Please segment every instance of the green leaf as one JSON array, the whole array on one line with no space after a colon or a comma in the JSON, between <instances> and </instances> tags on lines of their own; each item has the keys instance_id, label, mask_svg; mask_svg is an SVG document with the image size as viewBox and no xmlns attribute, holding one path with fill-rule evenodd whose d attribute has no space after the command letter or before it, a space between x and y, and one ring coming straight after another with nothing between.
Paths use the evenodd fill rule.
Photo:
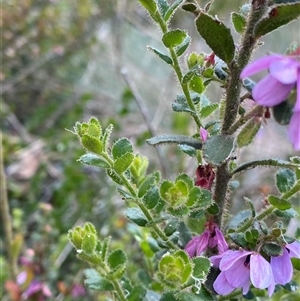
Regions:
<instances>
[{"instance_id":1,"label":"green leaf","mask_svg":"<svg viewBox=\"0 0 300 301\"><path fill-rule=\"evenodd\" d=\"M170 19L179 6L183 1L184 0L177 0L173 2L173 3L169 8L167 12L165 13L164 20L167 21Z\"/></svg>"},{"instance_id":2,"label":"green leaf","mask_svg":"<svg viewBox=\"0 0 300 301\"><path fill-rule=\"evenodd\" d=\"M154 186L150 188L143 197L143 202L146 206L149 209L153 209L158 203L160 199L160 197L158 189L156 186Z\"/></svg>"},{"instance_id":3,"label":"green leaf","mask_svg":"<svg viewBox=\"0 0 300 301\"><path fill-rule=\"evenodd\" d=\"M168 56L162 53L156 49L150 46L147 46L147 49L153 52L164 61L168 64L173 65L173 63L172 59Z\"/></svg>"},{"instance_id":4,"label":"green leaf","mask_svg":"<svg viewBox=\"0 0 300 301\"><path fill-rule=\"evenodd\" d=\"M118 188L117 189L120 194L121 194L124 199L131 200L135 199L135 196L134 196L130 194L126 191L122 189Z\"/></svg>"},{"instance_id":5,"label":"green leaf","mask_svg":"<svg viewBox=\"0 0 300 301\"><path fill-rule=\"evenodd\" d=\"M202 94L205 90L205 86L204 86L202 78L198 76L194 75L189 82L189 86L190 90L191 90L200 94Z\"/></svg>"},{"instance_id":6,"label":"green leaf","mask_svg":"<svg viewBox=\"0 0 300 301\"><path fill-rule=\"evenodd\" d=\"M221 165L229 156L233 149L234 140L232 137L223 135L216 135L208 138L203 147L203 151L204 157L207 162L212 164L215 165Z\"/></svg>"},{"instance_id":7,"label":"green leaf","mask_svg":"<svg viewBox=\"0 0 300 301\"><path fill-rule=\"evenodd\" d=\"M177 112L185 112L193 114L195 114L197 113L189 108L191 107L189 107L186 99L184 95L185 94L178 94L176 98L176 102L174 103L172 103L172 109Z\"/></svg>"},{"instance_id":8,"label":"green leaf","mask_svg":"<svg viewBox=\"0 0 300 301\"><path fill-rule=\"evenodd\" d=\"M265 35L278 28L289 23L290 22L296 19L300 16L300 3L294 3L292 4L286 4L275 6L273 7L266 18L264 18L259 22L255 28L254 33L255 38L257 39L264 35Z\"/></svg>"},{"instance_id":9,"label":"green leaf","mask_svg":"<svg viewBox=\"0 0 300 301\"><path fill-rule=\"evenodd\" d=\"M127 301L131 301L144 300L144 298L146 294L147 291L146 290L142 285L135 285L131 291L130 294L126 299Z\"/></svg>"},{"instance_id":10,"label":"green leaf","mask_svg":"<svg viewBox=\"0 0 300 301\"><path fill-rule=\"evenodd\" d=\"M219 208L217 204L213 203L207 210L208 213L212 215L217 215L219 212Z\"/></svg>"},{"instance_id":11,"label":"green leaf","mask_svg":"<svg viewBox=\"0 0 300 301\"><path fill-rule=\"evenodd\" d=\"M234 12L232 13L231 14L231 19L235 29L237 33L242 34L244 32L246 25L246 18L242 15Z\"/></svg>"},{"instance_id":12,"label":"green leaf","mask_svg":"<svg viewBox=\"0 0 300 301\"><path fill-rule=\"evenodd\" d=\"M158 8L160 13L162 17L164 17L169 8L169 4L168 4L167 0L158 0L157 3Z\"/></svg>"},{"instance_id":13,"label":"green leaf","mask_svg":"<svg viewBox=\"0 0 300 301\"><path fill-rule=\"evenodd\" d=\"M115 160L123 156L124 154L129 153L133 153L133 148L131 142L126 138L121 138L114 143L112 147L112 155Z\"/></svg>"},{"instance_id":14,"label":"green leaf","mask_svg":"<svg viewBox=\"0 0 300 301\"><path fill-rule=\"evenodd\" d=\"M178 145L178 148L185 153L192 157L195 157L196 155L196 149L193 147L186 145Z\"/></svg>"},{"instance_id":15,"label":"green leaf","mask_svg":"<svg viewBox=\"0 0 300 301\"><path fill-rule=\"evenodd\" d=\"M216 110L219 108L219 105L216 103L208 105L207 106L201 107L200 114L201 117L204 118L208 117L209 116Z\"/></svg>"},{"instance_id":16,"label":"green leaf","mask_svg":"<svg viewBox=\"0 0 300 301\"><path fill-rule=\"evenodd\" d=\"M89 255L93 254L95 252L98 241L97 242L97 237L96 235L92 233L89 233L85 235L82 240L82 244L81 247L83 252Z\"/></svg>"},{"instance_id":17,"label":"green leaf","mask_svg":"<svg viewBox=\"0 0 300 301\"><path fill-rule=\"evenodd\" d=\"M119 174L124 172L128 169L132 162L134 158L134 154L129 152L128 152L123 155L115 160L114 165L114 169L115 169L118 174L119 172Z\"/></svg>"},{"instance_id":18,"label":"green leaf","mask_svg":"<svg viewBox=\"0 0 300 301\"><path fill-rule=\"evenodd\" d=\"M190 44L191 40L191 39L188 35L183 41L181 44L176 47L175 48L176 55L179 57L183 54Z\"/></svg>"},{"instance_id":19,"label":"green leaf","mask_svg":"<svg viewBox=\"0 0 300 301\"><path fill-rule=\"evenodd\" d=\"M211 263L209 259L204 257L195 257L197 258L193 258L194 267L193 270L193 276L196 278L200 279L205 280L207 275L208 275L211 265Z\"/></svg>"},{"instance_id":20,"label":"green leaf","mask_svg":"<svg viewBox=\"0 0 300 301\"><path fill-rule=\"evenodd\" d=\"M101 277L97 271L93 269L87 269L83 271L86 278L84 282L86 286L90 289L100 291L113 291L114 289L114 285L113 287L112 283Z\"/></svg>"},{"instance_id":21,"label":"green leaf","mask_svg":"<svg viewBox=\"0 0 300 301\"><path fill-rule=\"evenodd\" d=\"M295 172L289 169L280 169L276 174L276 185L279 191L282 193L288 192L291 188L292 189L296 182L296 176Z\"/></svg>"},{"instance_id":22,"label":"green leaf","mask_svg":"<svg viewBox=\"0 0 300 301\"><path fill-rule=\"evenodd\" d=\"M138 0L143 7L149 12L151 16L155 14L157 8L156 3L154 0Z\"/></svg>"},{"instance_id":23,"label":"green leaf","mask_svg":"<svg viewBox=\"0 0 300 301\"><path fill-rule=\"evenodd\" d=\"M267 243L263 244L262 249L270 256L281 256L283 253L283 248L279 245L275 243L271 242L273 243Z\"/></svg>"},{"instance_id":24,"label":"green leaf","mask_svg":"<svg viewBox=\"0 0 300 301\"><path fill-rule=\"evenodd\" d=\"M186 1L187 2L182 5L182 9L188 12L195 13L195 12L198 8L198 5L195 3L190 2Z\"/></svg>"},{"instance_id":25,"label":"green leaf","mask_svg":"<svg viewBox=\"0 0 300 301\"><path fill-rule=\"evenodd\" d=\"M101 154L103 150L103 146L102 142L98 139L92 136L90 136L86 134L84 134L81 138L81 142L84 148L89 151L97 154Z\"/></svg>"},{"instance_id":26,"label":"green leaf","mask_svg":"<svg viewBox=\"0 0 300 301\"><path fill-rule=\"evenodd\" d=\"M172 143L177 144L183 144L191 146L195 148L196 149L201 149L202 147L202 143L200 140L183 135L159 135L157 136L156 136L146 140L146 142L150 145L154 146L162 144L168 144Z\"/></svg>"},{"instance_id":27,"label":"green leaf","mask_svg":"<svg viewBox=\"0 0 300 301\"><path fill-rule=\"evenodd\" d=\"M138 193L138 197L140 198L146 194L153 186L156 182L156 177L152 175L148 175L145 180L144 180L139 188Z\"/></svg>"},{"instance_id":28,"label":"green leaf","mask_svg":"<svg viewBox=\"0 0 300 301\"><path fill-rule=\"evenodd\" d=\"M126 254L125 254L123 250L119 249L116 250L109 254L107 261L111 269L115 269L119 267L118 266L125 264L126 264L127 260Z\"/></svg>"},{"instance_id":29,"label":"green leaf","mask_svg":"<svg viewBox=\"0 0 300 301\"><path fill-rule=\"evenodd\" d=\"M282 211L283 210L277 210L274 212L277 216L287 218L293 218L298 217L298 215L297 211L292 208Z\"/></svg>"},{"instance_id":30,"label":"green leaf","mask_svg":"<svg viewBox=\"0 0 300 301\"><path fill-rule=\"evenodd\" d=\"M268 198L269 203L275 207L280 210L286 210L291 208L293 206L289 202L283 199L281 199L275 196L271 195L269 195Z\"/></svg>"},{"instance_id":31,"label":"green leaf","mask_svg":"<svg viewBox=\"0 0 300 301\"><path fill-rule=\"evenodd\" d=\"M111 241L111 237L109 235L107 238L106 236L102 242L101 251L101 257L103 261L106 261L108 252L109 245Z\"/></svg>"},{"instance_id":32,"label":"green leaf","mask_svg":"<svg viewBox=\"0 0 300 301\"><path fill-rule=\"evenodd\" d=\"M113 130L113 125L111 124L109 124L105 130L102 138L103 148L103 149L106 153L108 150L108 146L111 134Z\"/></svg>"},{"instance_id":33,"label":"green leaf","mask_svg":"<svg viewBox=\"0 0 300 301\"><path fill-rule=\"evenodd\" d=\"M175 294L176 298L176 300L181 301L203 301L204 299L199 295L197 295L193 293L185 292L180 292Z\"/></svg>"},{"instance_id":34,"label":"green leaf","mask_svg":"<svg viewBox=\"0 0 300 301\"><path fill-rule=\"evenodd\" d=\"M238 245L242 247L246 247L247 243L244 237L244 234L242 233L230 233L229 236L232 240L234 242Z\"/></svg>"},{"instance_id":35,"label":"green leaf","mask_svg":"<svg viewBox=\"0 0 300 301\"><path fill-rule=\"evenodd\" d=\"M162 36L162 41L167 48L171 48L177 46L181 44L187 36L187 34L183 31L179 29L175 29L166 33Z\"/></svg>"},{"instance_id":36,"label":"green leaf","mask_svg":"<svg viewBox=\"0 0 300 301\"><path fill-rule=\"evenodd\" d=\"M233 60L235 52L235 48L234 41L230 33L230 29L226 27L223 23L213 18L209 15L203 12L201 12L197 18L195 22L196 22L196 27L199 33L213 51L217 56L228 64Z\"/></svg>"},{"instance_id":37,"label":"green leaf","mask_svg":"<svg viewBox=\"0 0 300 301\"><path fill-rule=\"evenodd\" d=\"M194 67L187 71L188 72L184 74L181 81L183 84L187 84L194 76L197 71L198 68L196 68Z\"/></svg>"},{"instance_id":38,"label":"green leaf","mask_svg":"<svg viewBox=\"0 0 300 301\"><path fill-rule=\"evenodd\" d=\"M252 119L247 122L247 123L242 129L239 133L237 137L237 143L240 148L248 145L252 142L260 128L261 128L261 122L256 120L256 118L252 118Z\"/></svg>"},{"instance_id":39,"label":"green leaf","mask_svg":"<svg viewBox=\"0 0 300 301\"><path fill-rule=\"evenodd\" d=\"M108 176L115 182L120 185L123 185L123 181L117 173L112 169L107 169L106 171Z\"/></svg>"},{"instance_id":40,"label":"green leaf","mask_svg":"<svg viewBox=\"0 0 300 301\"><path fill-rule=\"evenodd\" d=\"M167 292L166 294L165 292L159 300L160 301L178 301L177 297L176 299L174 293L175 292Z\"/></svg>"},{"instance_id":41,"label":"green leaf","mask_svg":"<svg viewBox=\"0 0 300 301\"><path fill-rule=\"evenodd\" d=\"M291 258L292 264L294 269L298 270L299 272L300 270L300 258Z\"/></svg>"},{"instance_id":42,"label":"green leaf","mask_svg":"<svg viewBox=\"0 0 300 301\"><path fill-rule=\"evenodd\" d=\"M146 217L142 211L138 208L127 208L125 212L126 217L138 225L142 227L145 227L148 222L147 218Z\"/></svg>"},{"instance_id":43,"label":"green leaf","mask_svg":"<svg viewBox=\"0 0 300 301\"><path fill-rule=\"evenodd\" d=\"M91 118L88 123L89 126L87 131L86 134L87 134L94 137L99 138L102 136L102 130L101 126L99 122L95 117L91 117Z\"/></svg>"},{"instance_id":44,"label":"green leaf","mask_svg":"<svg viewBox=\"0 0 300 301\"><path fill-rule=\"evenodd\" d=\"M98 155L90 153L88 153L80 157L78 161L84 164L100 167L105 168L110 168L110 164L103 158L98 156Z\"/></svg>"},{"instance_id":45,"label":"green leaf","mask_svg":"<svg viewBox=\"0 0 300 301\"><path fill-rule=\"evenodd\" d=\"M292 116L293 112L293 108L294 106L287 101L284 101L277 105L272 108L273 112L273 115L276 122L281 125L288 125Z\"/></svg>"}]
</instances>

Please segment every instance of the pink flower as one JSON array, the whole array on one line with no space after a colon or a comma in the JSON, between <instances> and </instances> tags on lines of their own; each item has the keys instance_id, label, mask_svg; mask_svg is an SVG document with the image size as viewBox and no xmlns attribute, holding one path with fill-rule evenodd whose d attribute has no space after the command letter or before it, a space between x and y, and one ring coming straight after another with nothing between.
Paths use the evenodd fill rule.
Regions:
<instances>
[{"instance_id":1,"label":"pink flower","mask_svg":"<svg viewBox=\"0 0 300 301\"><path fill-rule=\"evenodd\" d=\"M262 106L271 107L275 106L286 100L292 89L296 87L298 92L296 102L293 111L294 113L291 119L289 127L289 138L293 144L295 150L300 150L300 123L299 119L300 113L300 62L295 57L297 56L286 56L277 54L273 54L261 58L251 63L244 68L240 76L242 79L249 76L266 69L269 69L269 74L256 84L252 91L252 95L255 101Z\"/></svg>"},{"instance_id":2,"label":"pink flower","mask_svg":"<svg viewBox=\"0 0 300 301\"><path fill-rule=\"evenodd\" d=\"M249 290L251 281L254 287L261 289L269 288L269 296L271 296L275 288L271 265L267 260L258 253L250 251L240 250L237 251L229 250L221 254L210 257L211 262L221 270L221 272L216 279L213 285L216 292L221 295L226 295L238 288L242 288L243 294L246 294Z\"/></svg>"},{"instance_id":3,"label":"pink flower","mask_svg":"<svg viewBox=\"0 0 300 301\"><path fill-rule=\"evenodd\" d=\"M202 252L206 250L208 247L212 248L217 247L220 254L224 252L228 249L228 245L222 233L219 229L217 225L209 222L207 225L207 228L201 235L193 237L187 244L185 247L185 250L191 258L195 256L200 256Z\"/></svg>"},{"instance_id":4,"label":"pink flower","mask_svg":"<svg viewBox=\"0 0 300 301\"><path fill-rule=\"evenodd\" d=\"M294 257L299 258L300 258L300 243L297 241L294 242L285 246L283 254L281 256L271 257L271 262L270 262L273 274L275 284L280 284L284 285L292 280L293 272L293 267L290 258Z\"/></svg>"}]
</instances>

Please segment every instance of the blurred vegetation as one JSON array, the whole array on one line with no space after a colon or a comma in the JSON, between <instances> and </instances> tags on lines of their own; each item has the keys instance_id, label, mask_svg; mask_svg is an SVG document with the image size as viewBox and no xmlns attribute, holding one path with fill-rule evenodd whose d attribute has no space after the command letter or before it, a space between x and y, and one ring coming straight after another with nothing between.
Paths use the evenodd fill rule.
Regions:
<instances>
[{"instance_id":1,"label":"blurred vegetation","mask_svg":"<svg viewBox=\"0 0 300 301\"><path fill-rule=\"evenodd\" d=\"M1 226L0 269L0 282L7 285L4 300L20 300L20 296L28 287L30 279L37 279L49 287L54 300L107 300L108 296L97 296L89 292L82 292L83 296L79 294L78 284L82 283L81 262L77 260L66 238L66 232L77 224L90 221L97 227L103 236L110 234L115 238L115 244L126 245L128 255L132 256L132 278L136 277L136 271L149 263L142 261L139 251L138 238L146 235L127 222L123 215L123 202L115 192L115 188L103 172L80 164L76 161L83 152L79 144L66 129L71 129L77 120L87 120L92 114L101 120L104 126L111 121L115 127L114 135L129 137L142 153L150 157L151 169L160 168L155 152L143 142L150 134L136 103L119 70L125 68L147 107L153 125L158 133L168 132L187 133L191 130L188 118L182 114L172 114L170 104L179 90L171 70L145 49L148 44L162 49L159 33L135 0L21 0L3 0L1 8L1 30L2 34L1 53L2 66L0 76L2 84L1 109L3 139L2 144L7 177L8 195L13 222L16 256L24 259L18 263L19 272L26 271L29 278L22 285L16 286L16 282L4 282L9 279L3 230ZM166 175L172 177L176 172L188 171L192 176L196 167L195 162L184 156L177 148L167 147L162 150L163 157L167 158ZM172 22L172 26L186 28L195 36L193 20L189 14L180 11ZM224 21L228 7L224 7L226 1L215 1L215 10ZM206 49L202 41L195 39L189 51ZM43 292L39 291L25 300L34 300ZM236 7L245 1L234 0Z\"/></svg>"}]
</instances>

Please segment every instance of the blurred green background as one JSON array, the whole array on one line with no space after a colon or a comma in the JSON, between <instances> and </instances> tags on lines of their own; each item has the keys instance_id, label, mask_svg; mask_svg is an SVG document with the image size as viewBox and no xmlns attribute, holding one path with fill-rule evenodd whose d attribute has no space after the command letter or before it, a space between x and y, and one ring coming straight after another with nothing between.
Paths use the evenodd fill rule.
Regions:
<instances>
[{"instance_id":1,"label":"blurred green background","mask_svg":"<svg viewBox=\"0 0 300 301\"><path fill-rule=\"evenodd\" d=\"M115 187L102 170L83 166L76 161L83 152L75 136L64 129L72 129L76 121L86 121L92 116L99 118L105 127L109 122L114 124L114 139L126 135L136 146L137 151L150 158L150 170L161 168L155 152L144 142L150 135L147 126L131 92L120 71L125 69L130 82L136 88L148 110L148 115L157 134L166 133L190 134L195 130L187 115L173 113L170 105L180 91L171 69L146 49L148 44L164 51L159 31L135 0L3 0L1 7L1 59L2 65L0 76L2 84L1 95L1 130L3 134L3 158L7 177L8 195L13 222L16 250L21 257L18 267L33 279L37 279L48 287L52 294L51 300L106 300L110 297L84 291L82 285L82 269L87 266L78 261L66 238L67 230L86 221L92 221L103 236L112 235L115 245L124 246L125 252L132 258L131 278L135 280L137 267L147 267L140 254L139 245L133 237L143 236L138 229L128 225L123 215L123 200L116 194ZM273 156L284 158L295 154L286 138L286 129L270 121L257 138L253 146L241 151L241 159ZM250 172L241 177L240 188L235 195L233 213L243 206L242 198L245 194L256 202L258 209L262 206L263 196L274 190L274 180L270 170L261 170L254 174ZM283 53L293 40L299 43L299 22L295 21L278 32L268 35L256 56L269 51ZM165 176L173 178L178 172L185 172L193 176L196 168L196 160L183 155L176 147L168 146L161 149L165 164ZM4 234L1 227L0 269L2 286L6 285L2 300L19 300L28 283L17 286L10 282L7 267ZM210 51L194 30L193 15L178 10L170 26L187 29L193 40L188 52ZM230 1L216 0L211 12L218 15L219 19L230 25L229 12L247 1ZM212 100L218 100L222 92L218 86L213 86L207 93ZM35 294L25 300L36 300ZM45 299L48 294L39 292ZM199 1L203 6L209 1Z\"/></svg>"}]
</instances>

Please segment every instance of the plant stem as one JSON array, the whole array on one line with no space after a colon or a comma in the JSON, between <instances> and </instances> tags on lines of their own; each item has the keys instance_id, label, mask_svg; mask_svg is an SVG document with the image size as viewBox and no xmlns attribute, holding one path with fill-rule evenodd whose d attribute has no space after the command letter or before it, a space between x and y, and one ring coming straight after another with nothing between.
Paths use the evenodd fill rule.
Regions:
<instances>
[{"instance_id":1,"label":"plant stem","mask_svg":"<svg viewBox=\"0 0 300 301\"><path fill-rule=\"evenodd\" d=\"M263 114L264 108L264 107L257 105L250 111L239 118L228 130L228 135L232 135L233 134L243 125L250 119L256 116L260 116Z\"/></svg>"},{"instance_id":2,"label":"plant stem","mask_svg":"<svg viewBox=\"0 0 300 301\"><path fill-rule=\"evenodd\" d=\"M118 301L125 301L127 300L124 294L123 288L122 287L119 281L119 280L114 279L109 281L113 284L115 290L114 293L116 296ZM100 267L100 268L104 270L107 275L110 271L109 267L105 264L104 265ZM99 270L99 267L96 267L97 270ZM99 271L100 274L103 274L101 273L103 272Z\"/></svg>"},{"instance_id":3,"label":"plant stem","mask_svg":"<svg viewBox=\"0 0 300 301\"><path fill-rule=\"evenodd\" d=\"M237 116L240 103L241 82L240 78L240 74L245 65L248 63L256 42L253 36L254 28L265 12L267 8L267 4L266 0L253 0L245 33L242 39L241 44L236 60L232 61L229 66L230 72L230 77L227 86L226 92L225 109L223 122L221 132L224 136L229 134L229 130L235 121ZM216 177L216 184L214 192L214 199L219 208L219 212L214 221L220 226L222 226L228 186L231 176L228 170L227 161L217 168Z\"/></svg>"},{"instance_id":4,"label":"plant stem","mask_svg":"<svg viewBox=\"0 0 300 301\"><path fill-rule=\"evenodd\" d=\"M172 242L168 239L168 238L158 226L154 223L152 223L151 227L157 237L161 238L168 246L171 249L178 249L178 247ZM138 198L136 189L132 186L129 180L128 180L123 174L119 176L122 178L124 185L137 200ZM149 222L153 222L153 217L151 213L142 202L138 201L139 202L135 202L139 207L144 214L148 221Z\"/></svg>"},{"instance_id":5,"label":"plant stem","mask_svg":"<svg viewBox=\"0 0 300 301\"><path fill-rule=\"evenodd\" d=\"M195 114L191 114L194 120L198 127L199 129L202 125L201 121L198 115L194 104L191 98L189 90L187 84L182 83L182 77L183 77L181 68L178 59L178 57L173 47L170 47L169 50L173 63L172 65L175 72L179 81L179 83L181 87L187 101L188 105L191 110L195 112ZM157 17L158 22L163 34L167 33L169 30L167 24L162 18L159 14Z\"/></svg>"},{"instance_id":6,"label":"plant stem","mask_svg":"<svg viewBox=\"0 0 300 301\"><path fill-rule=\"evenodd\" d=\"M231 176L247 170L252 169L259 166L264 166L271 167L296 169L300 168L300 166L299 164L295 164L287 161L272 159L268 159L264 160L258 160L247 162L239 166L231 172Z\"/></svg>"},{"instance_id":7,"label":"plant stem","mask_svg":"<svg viewBox=\"0 0 300 301\"><path fill-rule=\"evenodd\" d=\"M250 228L254 221L257 221L265 219L267 217L273 213L277 208L271 205L266 208L262 210L261 211L254 219L251 219L244 224L236 230L237 234L239 232L243 232Z\"/></svg>"},{"instance_id":8,"label":"plant stem","mask_svg":"<svg viewBox=\"0 0 300 301\"><path fill-rule=\"evenodd\" d=\"M0 130L0 138L1 142L0 151L0 198L1 198L0 202L0 206L2 214L2 219L4 231L7 243L7 250L9 266L11 280L15 280L17 275L17 263L16 259L13 254L14 254L13 249L13 235L11 217L9 207L7 192L6 180L6 176L4 170L4 165L2 137L2 133Z\"/></svg>"},{"instance_id":9,"label":"plant stem","mask_svg":"<svg viewBox=\"0 0 300 301\"><path fill-rule=\"evenodd\" d=\"M228 188L228 184L230 180L230 175L228 174L227 165L227 161L217 168L216 177L216 183L214 195L214 200L218 206L219 210L218 214L216 215L214 220L219 226L221 229L224 216L226 204L226 196Z\"/></svg>"},{"instance_id":10,"label":"plant stem","mask_svg":"<svg viewBox=\"0 0 300 301\"><path fill-rule=\"evenodd\" d=\"M267 0L252 0L251 10L249 16L245 33L242 39L240 49L237 56L236 61L233 61L229 67L231 74L228 84L227 89L227 95L224 120L222 128L222 133L227 135L229 129L234 122L236 118L238 111L240 101L239 100L241 89L242 84L240 78L240 74L242 70L246 65L250 58L255 45L256 41L253 36L253 32L256 25L261 18L264 14L267 8Z\"/></svg>"}]
</instances>

